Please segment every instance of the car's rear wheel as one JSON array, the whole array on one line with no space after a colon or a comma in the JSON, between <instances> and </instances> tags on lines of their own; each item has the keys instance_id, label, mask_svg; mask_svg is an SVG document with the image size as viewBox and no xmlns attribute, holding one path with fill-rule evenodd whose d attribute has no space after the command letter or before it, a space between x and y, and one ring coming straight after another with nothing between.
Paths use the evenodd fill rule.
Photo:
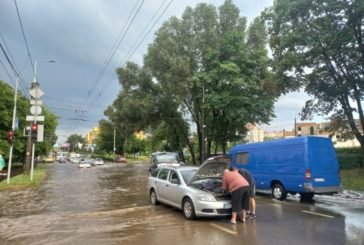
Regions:
<instances>
[{"instance_id":1,"label":"car's rear wheel","mask_svg":"<svg viewBox=\"0 0 364 245\"><path fill-rule=\"evenodd\" d=\"M150 201L152 205L158 205L159 203L157 196L157 195L154 189L153 188L150 192Z\"/></svg>"},{"instance_id":2,"label":"car's rear wheel","mask_svg":"<svg viewBox=\"0 0 364 245\"><path fill-rule=\"evenodd\" d=\"M195 210L192 200L189 198L185 198L183 202L183 213L185 217L185 218L189 219L193 219L197 216L195 214Z\"/></svg>"},{"instance_id":3,"label":"car's rear wheel","mask_svg":"<svg viewBox=\"0 0 364 245\"><path fill-rule=\"evenodd\" d=\"M272 188L272 194L273 198L280 200L282 200L286 199L287 195L287 193L283 186L280 184L274 184Z\"/></svg>"}]
</instances>

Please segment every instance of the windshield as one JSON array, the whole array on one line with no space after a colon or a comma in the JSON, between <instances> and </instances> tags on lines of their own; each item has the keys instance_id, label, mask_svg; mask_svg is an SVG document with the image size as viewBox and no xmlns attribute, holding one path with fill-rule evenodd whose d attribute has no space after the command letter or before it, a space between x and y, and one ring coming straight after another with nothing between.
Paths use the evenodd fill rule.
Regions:
<instances>
[{"instance_id":1,"label":"windshield","mask_svg":"<svg viewBox=\"0 0 364 245\"><path fill-rule=\"evenodd\" d=\"M171 154L164 154L158 155L156 156L157 160L159 163L163 163L178 162L177 154L173 154L175 153Z\"/></svg>"},{"instance_id":2,"label":"windshield","mask_svg":"<svg viewBox=\"0 0 364 245\"><path fill-rule=\"evenodd\" d=\"M197 171L199 169L189 169L187 170L181 170L180 172L182 176L185 183L188 184L191 180Z\"/></svg>"}]
</instances>

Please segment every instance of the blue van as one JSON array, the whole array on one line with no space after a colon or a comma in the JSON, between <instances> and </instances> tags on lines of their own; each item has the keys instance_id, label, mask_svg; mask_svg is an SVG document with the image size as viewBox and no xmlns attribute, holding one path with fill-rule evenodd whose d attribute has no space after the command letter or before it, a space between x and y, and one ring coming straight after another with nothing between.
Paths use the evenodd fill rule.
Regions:
<instances>
[{"instance_id":1,"label":"blue van","mask_svg":"<svg viewBox=\"0 0 364 245\"><path fill-rule=\"evenodd\" d=\"M339 174L339 167L335 151L331 139L322 137L311 136L274 140L259 143L241 144L235 146L230 149L229 154L231 157L231 165L249 170L252 174L255 180L257 189L266 190L271 190L273 197L280 200L284 200L288 193L294 194L300 193L302 199L312 199L315 194L333 194L341 191L341 182Z\"/></svg>"}]
</instances>

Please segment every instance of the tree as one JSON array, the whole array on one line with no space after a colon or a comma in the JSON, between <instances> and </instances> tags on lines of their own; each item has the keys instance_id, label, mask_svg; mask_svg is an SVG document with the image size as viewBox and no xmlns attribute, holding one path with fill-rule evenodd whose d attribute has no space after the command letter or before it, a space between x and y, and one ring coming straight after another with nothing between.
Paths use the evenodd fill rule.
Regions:
<instances>
[{"instance_id":1,"label":"tree","mask_svg":"<svg viewBox=\"0 0 364 245\"><path fill-rule=\"evenodd\" d=\"M120 128L124 135L125 141L129 140L133 140L130 136L137 131L144 130L149 127L155 130L162 124L165 130L173 131L174 137L167 137L167 140L171 140L170 144L174 146L174 150L182 152L182 147L188 139L188 126L182 118L181 114L178 110L178 104L171 100L171 96L167 91L163 90L159 84L153 82L150 72L145 68L129 62L126 67L117 69L120 83L123 88L118 97L105 113L116 126ZM126 142L124 148L132 150L132 144L127 145ZM181 143L181 139L184 139L184 143Z\"/></svg>"},{"instance_id":2,"label":"tree","mask_svg":"<svg viewBox=\"0 0 364 245\"><path fill-rule=\"evenodd\" d=\"M81 136L83 135L74 134L70 135L67 139L67 142L70 143L71 147L71 150L75 152L76 150L76 152L80 152L80 148L79 150L78 144L82 144L84 147L85 139Z\"/></svg>"},{"instance_id":3,"label":"tree","mask_svg":"<svg viewBox=\"0 0 364 245\"><path fill-rule=\"evenodd\" d=\"M57 139L55 132L58 123L56 115L51 112L46 108L43 108L43 113L45 118L44 123L44 137L43 142L38 142L37 144L36 151L36 155L48 155L49 152L53 149L53 145L56 143Z\"/></svg>"},{"instance_id":4,"label":"tree","mask_svg":"<svg viewBox=\"0 0 364 245\"><path fill-rule=\"evenodd\" d=\"M190 114L186 118L191 118L195 125L199 144L199 153L203 160L206 153L203 149L207 138L208 151L207 156L212 142L220 145L224 153L226 149L226 142L236 140L246 133L245 124L250 123L267 123L273 115L273 105L276 97L276 93L270 93L265 89L264 84L269 78L267 52L265 48L266 40L264 23L257 19L247 32L246 29L246 19L239 16L239 9L228 0L218 10L212 5L198 4L195 9L187 8L180 19L173 17L164 23L162 27L157 31L155 40L150 46L144 60L145 67L149 69L154 79L177 105L179 111ZM255 27L259 30L254 32Z\"/></svg>"},{"instance_id":5,"label":"tree","mask_svg":"<svg viewBox=\"0 0 364 245\"><path fill-rule=\"evenodd\" d=\"M271 20L273 24L270 34L271 34L270 42L274 58L273 69L282 92L288 92L303 87L308 94L314 98L307 101L303 111L303 117L308 118L315 114L328 117L332 122L332 130L336 130L345 124L350 126L352 133L360 143L364 151L364 137L363 133L364 121L363 107L364 87L363 77L364 65L364 2L360 0L313 0L309 1L295 0L276 0L274 6L266 12L266 18ZM358 115L361 126L355 125L355 114Z\"/></svg>"},{"instance_id":6,"label":"tree","mask_svg":"<svg viewBox=\"0 0 364 245\"><path fill-rule=\"evenodd\" d=\"M0 153L5 157L3 158L8 158L9 150L9 145L7 142L7 133L11 130L12 126L12 120L14 104L14 89L4 82L0 80L0 136ZM25 118L29 109L29 101L23 96L18 91L17 108L17 117L19 120L19 128L15 131L14 135L13 152L13 157L14 161L18 161L24 159L25 153L26 142L26 138L22 135L23 133L21 129L25 127L26 123Z\"/></svg>"},{"instance_id":7,"label":"tree","mask_svg":"<svg viewBox=\"0 0 364 245\"><path fill-rule=\"evenodd\" d=\"M12 120L12 116L14 105L14 89L0 80L0 118L3 118L0 122L0 152L8 159L9 146L6 141L7 133L11 128ZM14 161L20 161L24 160L27 137L23 136L23 130L21 130L30 124L25 121L26 117L29 113L30 104L28 99L23 96L20 92L18 92L17 107L16 115L19 120L18 126L18 130L15 131L15 137L13 151L13 157ZM45 108L42 108L45 117L44 126L44 141L37 144L35 155L37 156L42 155L47 155L56 141L55 131L57 124L56 116L51 112Z\"/></svg>"}]
</instances>

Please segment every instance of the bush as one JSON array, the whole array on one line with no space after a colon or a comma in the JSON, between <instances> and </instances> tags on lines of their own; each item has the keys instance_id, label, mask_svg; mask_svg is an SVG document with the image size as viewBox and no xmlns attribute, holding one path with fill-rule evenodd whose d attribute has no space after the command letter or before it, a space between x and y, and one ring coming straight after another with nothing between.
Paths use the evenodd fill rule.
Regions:
<instances>
[{"instance_id":1,"label":"bush","mask_svg":"<svg viewBox=\"0 0 364 245\"><path fill-rule=\"evenodd\" d=\"M359 154L338 154L337 156L338 158L340 169L350 169L359 168L363 167L363 161L364 163L363 155Z\"/></svg>"}]
</instances>

